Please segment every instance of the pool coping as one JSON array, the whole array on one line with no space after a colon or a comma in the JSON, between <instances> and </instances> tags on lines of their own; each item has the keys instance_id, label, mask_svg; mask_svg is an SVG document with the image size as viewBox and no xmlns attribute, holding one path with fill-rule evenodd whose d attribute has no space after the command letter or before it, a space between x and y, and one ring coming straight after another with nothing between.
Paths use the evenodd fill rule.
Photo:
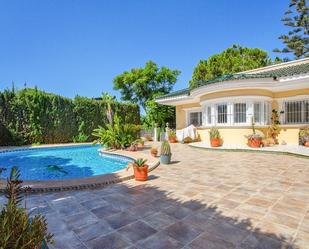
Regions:
<instances>
[{"instance_id":1,"label":"pool coping","mask_svg":"<svg viewBox=\"0 0 309 249\"><path fill-rule=\"evenodd\" d=\"M29 193L57 192L64 191L74 190L91 189L103 187L108 185L117 183L129 180L134 179L134 174L133 169L125 170L127 169L123 169L113 173L83 178L79 178L60 180L45 180L23 181L22 187L30 187ZM149 167L149 172L153 171L153 170L159 166L160 162L157 157L156 159L150 155L145 154L140 151L132 152L120 150L114 150L108 151L101 149L100 152L114 155L127 157L132 159L143 158L147 159ZM13 147L2 149L0 149L0 153L18 150L24 150L36 148L46 148L59 147L72 146L91 145L91 143L84 143L80 144L63 144L36 146L31 146ZM0 193L4 193L6 185L6 180L0 180Z\"/></svg>"}]
</instances>

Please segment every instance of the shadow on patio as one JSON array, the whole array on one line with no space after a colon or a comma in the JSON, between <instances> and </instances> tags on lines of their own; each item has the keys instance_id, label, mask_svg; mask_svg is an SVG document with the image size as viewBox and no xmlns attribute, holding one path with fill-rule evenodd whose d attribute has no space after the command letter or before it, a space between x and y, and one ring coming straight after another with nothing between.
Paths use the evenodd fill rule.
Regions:
<instances>
[{"instance_id":1,"label":"shadow on patio","mask_svg":"<svg viewBox=\"0 0 309 249\"><path fill-rule=\"evenodd\" d=\"M263 231L253 225L250 219L240 219L233 215L230 217L222 213L217 206L204 203L198 200L182 200L173 198L173 191L167 192L148 184L142 184L131 187L132 182L115 185L102 189L88 190L84 191L56 193L41 197L47 200L47 210L41 207L40 211L46 214L51 230L55 235L56 244L50 248L124 248L153 249L188 248L197 249L208 248L215 249L226 248L253 249L259 248L268 249L284 248L293 249L299 248L291 244L291 238L283 235ZM28 203L33 199L40 198L34 195L28 198Z\"/></svg>"}]
</instances>

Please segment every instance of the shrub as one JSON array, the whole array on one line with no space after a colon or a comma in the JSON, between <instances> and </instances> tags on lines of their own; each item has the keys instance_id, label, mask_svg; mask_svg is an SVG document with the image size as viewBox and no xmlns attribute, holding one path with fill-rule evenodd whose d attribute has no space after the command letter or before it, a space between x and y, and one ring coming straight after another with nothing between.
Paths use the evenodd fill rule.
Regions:
<instances>
[{"instance_id":1,"label":"shrub","mask_svg":"<svg viewBox=\"0 0 309 249\"><path fill-rule=\"evenodd\" d=\"M99 126L105 127L108 122L107 110L109 104L115 114L117 114L122 123L140 125L139 106L132 104L122 103L115 101L107 103L104 100L88 98L77 96L72 100L61 96L44 92L37 89L26 88L19 91L11 90L6 90L0 93L0 145L15 145L41 143L41 144L56 143L63 143L75 141L91 141L95 138L91 135L93 130Z\"/></svg>"},{"instance_id":2,"label":"shrub","mask_svg":"<svg viewBox=\"0 0 309 249\"><path fill-rule=\"evenodd\" d=\"M119 149L123 149L128 147L139 138L139 133L138 126L137 126L130 124L126 124L121 122L117 115L115 115L113 124L107 124L105 128L101 126L94 130L92 134L92 135L97 138L94 143L98 143L108 148Z\"/></svg>"},{"instance_id":3,"label":"shrub","mask_svg":"<svg viewBox=\"0 0 309 249\"><path fill-rule=\"evenodd\" d=\"M46 242L51 244L53 235L47 232L47 223L45 218L40 214L33 216L35 217L30 218L25 209L20 206L23 198L22 193L25 189L21 185L23 181L19 180L20 174L19 170L15 167L13 167L7 182L6 191L6 196L8 200L6 205L2 210L0 216L0 249L28 249L41 248L42 244ZM1 176L1 170L0 173Z\"/></svg>"}]
</instances>

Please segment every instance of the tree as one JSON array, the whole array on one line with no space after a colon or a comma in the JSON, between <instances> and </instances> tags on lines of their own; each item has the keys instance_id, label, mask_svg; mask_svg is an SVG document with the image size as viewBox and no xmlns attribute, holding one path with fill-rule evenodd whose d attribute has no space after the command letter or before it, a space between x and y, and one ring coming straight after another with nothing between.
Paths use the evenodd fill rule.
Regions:
<instances>
[{"instance_id":1,"label":"tree","mask_svg":"<svg viewBox=\"0 0 309 249\"><path fill-rule=\"evenodd\" d=\"M287 35L281 35L278 39L282 40L285 45L285 47L281 50L277 48L273 52L288 53L293 53L296 59L307 57L309 56L309 17L308 12L309 14L309 8L307 5L306 0L291 0L290 2L288 11L285 12L282 21L286 27L292 28Z\"/></svg>"},{"instance_id":2,"label":"tree","mask_svg":"<svg viewBox=\"0 0 309 249\"><path fill-rule=\"evenodd\" d=\"M217 77L226 74L230 74L265 66L270 65L271 61L267 53L259 48L250 48L244 47L237 45L232 45L232 47L228 48L222 52L214 55L208 58L208 60L200 60L198 64L195 68L193 72L192 79L189 83L190 88L196 87L200 81L206 81Z\"/></svg>"},{"instance_id":3,"label":"tree","mask_svg":"<svg viewBox=\"0 0 309 249\"><path fill-rule=\"evenodd\" d=\"M113 125L114 113L112 109L112 105L115 101L116 103L116 96L113 96L111 95L107 92L103 92L102 95L102 101L106 103L107 107L106 110L106 114L110 124Z\"/></svg>"},{"instance_id":4,"label":"tree","mask_svg":"<svg viewBox=\"0 0 309 249\"><path fill-rule=\"evenodd\" d=\"M177 70L172 70L166 67L159 68L157 64L151 61L148 61L144 68L134 68L129 71L126 71L119 75L115 77L113 81L115 90L120 90L122 100L131 102L139 104L146 110L146 101L153 100L155 95L163 95L169 93L172 89L177 80L177 76L181 73Z\"/></svg>"},{"instance_id":5,"label":"tree","mask_svg":"<svg viewBox=\"0 0 309 249\"><path fill-rule=\"evenodd\" d=\"M157 103L153 100L149 100L146 104L146 115L147 116L143 117L143 121L144 127L149 128L154 127L154 124L157 124L158 127L165 127L165 126L167 122L169 123L169 127L173 127L172 128L176 126L175 115L175 107L163 105L161 105Z\"/></svg>"}]
</instances>

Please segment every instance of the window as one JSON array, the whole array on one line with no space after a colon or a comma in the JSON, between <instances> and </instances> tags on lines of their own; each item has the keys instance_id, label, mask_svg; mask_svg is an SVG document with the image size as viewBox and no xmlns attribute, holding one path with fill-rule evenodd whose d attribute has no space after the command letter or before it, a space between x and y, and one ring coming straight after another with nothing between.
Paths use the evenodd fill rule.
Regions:
<instances>
[{"instance_id":1,"label":"window","mask_svg":"<svg viewBox=\"0 0 309 249\"><path fill-rule=\"evenodd\" d=\"M246 116L247 118L246 111L246 103L234 103L234 123L246 123Z\"/></svg>"},{"instance_id":2,"label":"window","mask_svg":"<svg viewBox=\"0 0 309 249\"><path fill-rule=\"evenodd\" d=\"M227 122L227 104L218 104L217 107L217 123L220 124L226 124Z\"/></svg>"},{"instance_id":3,"label":"window","mask_svg":"<svg viewBox=\"0 0 309 249\"><path fill-rule=\"evenodd\" d=\"M288 101L284 102L283 109L284 107L284 115L285 119L284 120L285 124L297 124L308 123L309 121L309 100L300 100L298 101Z\"/></svg>"},{"instance_id":4,"label":"window","mask_svg":"<svg viewBox=\"0 0 309 249\"><path fill-rule=\"evenodd\" d=\"M191 124L198 127L198 126L202 126L202 112L191 112L189 116L189 125L191 125Z\"/></svg>"},{"instance_id":5,"label":"window","mask_svg":"<svg viewBox=\"0 0 309 249\"><path fill-rule=\"evenodd\" d=\"M251 125L252 117L254 117L255 123L258 125L267 125L270 123L271 111L271 102L265 100L261 100L256 101L249 98L245 100L240 100L236 98L228 102L216 102L210 101L209 103L205 103L203 110L204 119L205 119L204 123L208 126L216 125L221 126L227 125L232 126L247 125L247 126ZM307 116L309 119L309 104L307 110Z\"/></svg>"},{"instance_id":6,"label":"window","mask_svg":"<svg viewBox=\"0 0 309 249\"><path fill-rule=\"evenodd\" d=\"M261 123L262 121L262 106L260 102L256 102L258 103L254 103L254 122L257 123Z\"/></svg>"},{"instance_id":7,"label":"window","mask_svg":"<svg viewBox=\"0 0 309 249\"><path fill-rule=\"evenodd\" d=\"M212 110L211 106L207 106L206 110L207 114L206 119L206 123L210 125L212 124L212 117L211 108Z\"/></svg>"}]
</instances>

